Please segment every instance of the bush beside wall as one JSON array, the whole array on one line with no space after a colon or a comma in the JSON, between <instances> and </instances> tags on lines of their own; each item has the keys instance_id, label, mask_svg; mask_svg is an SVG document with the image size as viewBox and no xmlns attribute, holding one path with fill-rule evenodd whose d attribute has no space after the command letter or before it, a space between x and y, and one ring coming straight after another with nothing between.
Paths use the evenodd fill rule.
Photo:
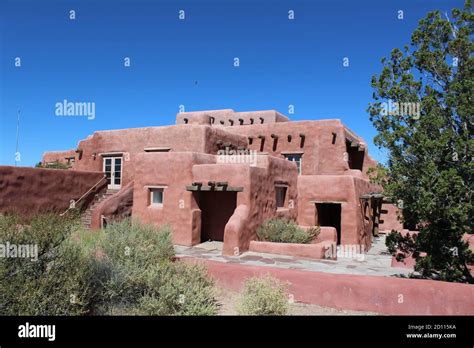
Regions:
<instances>
[{"instance_id":1,"label":"bush beside wall","mask_svg":"<svg viewBox=\"0 0 474 348\"><path fill-rule=\"evenodd\" d=\"M319 226L310 228L306 230L299 227L295 222L277 218L275 219L270 219L266 221L258 228L257 233L259 240L264 241L282 243L294 243L307 244L312 242L317 237L320 232Z\"/></svg>"}]
</instances>

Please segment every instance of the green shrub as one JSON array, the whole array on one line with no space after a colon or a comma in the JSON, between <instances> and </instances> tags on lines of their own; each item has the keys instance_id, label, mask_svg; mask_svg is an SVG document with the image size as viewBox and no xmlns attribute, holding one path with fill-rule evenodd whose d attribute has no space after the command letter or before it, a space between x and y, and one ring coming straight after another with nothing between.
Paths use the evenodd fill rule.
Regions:
<instances>
[{"instance_id":1,"label":"green shrub","mask_svg":"<svg viewBox=\"0 0 474 348\"><path fill-rule=\"evenodd\" d=\"M0 315L76 315L85 314L90 311L95 293L92 280L95 273L95 267L90 256L83 253L81 249L69 240L69 235L78 225L77 220L52 214L41 214L27 222L15 216L0 216L0 245L32 245L37 247L37 257L0 257Z\"/></svg>"},{"instance_id":2,"label":"green shrub","mask_svg":"<svg viewBox=\"0 0 474 348\"><path fill-rule=\"evenodd\" d=\"M139 299L138 314L153 315L213 315L217 314L218 306L212 280L207 275L206 270L203 266L197 265L187 264L183 262L164 264L156 274L151 273L148 285L150 291Z\"/></svg>"},{"instance_id":3,"label":"green shrub","mask_svg":"<svg viewBox=\"0 0 474 348\"><path fill-rule=\"evenodd\" d=\"M218 307L212 283L203 267L174 261L174 249L172 244L170 227L166 226L159 228L128 220L110 224L102 231L84 231L77 219L50 214L42 214L26 222L15 216L0 216L0 243L21 244L33 244L38 246L38 261L24 258L0 258L0 315L76 315L93 314L186 315L216 315Z\"/></svg>"},{"instance_id":4,"label":"green shrub","mask_svg":"<svg viewBox=\"0 0 474 348\"><path fill-rule=\"evenodd\" d=\"M42 164L44 163L41 162L37 163L36 166L38 168L60 169L70 169L71 167L71 165L57 161L49 163Z\"/></svg>"},{"instance_id":5,"label":"green shrub","mask_svg":"<svg viewBox=\"0 0 474 348\"><path fill-rule=\"evenodd\" d=\"M244 286L244 289L236 306L238 314L243 315L285 315L288 310L289 304L286 285L271 276L260 277L254 277L247 280Z\"/></svg>"},{"instance_id":6,"label":"green shrub","mask_svg":"<svg viewBox=\"0 0 474 348\"><path fill-rule=\"evenodd\" d=\"M105 255L100 262L103 275L100 279L106 279L103 283L102 300L98 308L98 313L107 314L169 315L207 315L216 314L218 307L214 292L213 284L202 267L172 261L174 254L174 250L171 239L171 230L167 225L158 229L152 226L142 224L136 221L125 220L108 225L104 232L104 237L99 244Z\"/></svg>"},{"instance_id":7,"label":"green shrub","mask_svg":"<svg viewBox=\"0 0 474 348\"><path fill-rule=\"evenodd\" d=\"M270 219L266 221L258 228L257 233L259 240L272 242L285 243L299 243L306 244L311 242L320 232L320 226L312 227L307 230L300 228L295 222L282 219Z\"/></svg>"}]
</instances>

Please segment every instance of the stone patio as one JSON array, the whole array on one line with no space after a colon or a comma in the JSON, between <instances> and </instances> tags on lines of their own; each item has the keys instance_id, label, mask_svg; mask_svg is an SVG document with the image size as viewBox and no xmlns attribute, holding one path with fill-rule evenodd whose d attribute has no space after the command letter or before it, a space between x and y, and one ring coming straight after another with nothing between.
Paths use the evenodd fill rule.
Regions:
<instances>
[{"instance_id":1,"label":"stone patio","mask_svg":"<svg viewBox=\"0 0 474 348\"><path fill-rule=\"evenodd\" d=\"M385 236L374 237L372 248L365 254L362 260L347 258L340 258L336 261L330 260L316 260L297 258L289 256L263 253L250 252L246 252L239 256L234 257L224 256L221 254L223 242L207 242L191 247L179 246L175 246L176 255L179 257L191 257L211 260L226 263L235 263L247 265L272 267L341 274L369 275L378 276L406 276L412 271L404 268L397 268L391 267L391 256L388 252L385 246Z\"/></svg>"}]
</instances>

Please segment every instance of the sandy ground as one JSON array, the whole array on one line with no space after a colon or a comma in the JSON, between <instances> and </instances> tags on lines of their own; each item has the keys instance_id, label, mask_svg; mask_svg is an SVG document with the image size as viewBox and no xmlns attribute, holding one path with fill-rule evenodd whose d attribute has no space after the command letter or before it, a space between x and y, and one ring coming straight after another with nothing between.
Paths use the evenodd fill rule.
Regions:
<instances>
[{"instance_id":1,"label":"sandy ground","mask_svg":"<svg viewBox=\"0 0 474 348\"><path fill-rule=\"evenodd\" d=\"M377 313L371 312L358 311L337 309L310 304L295 302L290 305L288 315L297 315L305 316L310 315L315 315L319 316L324 315L378 315ZM218 298L221 305L219 315L238 315L235 309L235 305L239 297L239 293L218 287Z\"/></svg>"}]
</instances>

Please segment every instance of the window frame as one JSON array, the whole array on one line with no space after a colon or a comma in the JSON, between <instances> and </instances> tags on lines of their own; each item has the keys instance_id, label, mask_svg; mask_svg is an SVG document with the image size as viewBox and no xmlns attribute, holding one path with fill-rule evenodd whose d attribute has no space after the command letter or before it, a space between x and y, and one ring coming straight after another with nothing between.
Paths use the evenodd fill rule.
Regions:
<instances>
[{"instance_id":1,"label":"window frame","mask_svg":"<svg viewBox=\"0 0 474 348\"><path fill-rule=\"evenodd\" d=\"M279 209L285 209L286 207L287 198L288 186L286 185L277 185L279 184L275 185L275 198L276 202L275 203L277 211ZM283 192L282 199L283 197L283 202L282 200L281 205L279 205L280 201L279 200L279 192Z\"/></svg>"},{"instance_id":2,"label":"window frame","mask_svg":"<svg viewBox=\"0 0 474 348\"><path fill-rule=\"evenodd\" d=\"M285 152L287 153L282 153L285 159L291 162L294 162L297 166L298 175L302 175L302 161L303 153L301 152L295 153ZM289 156L290 157L297 157L295 156L299 156L299 161L290 160Z\"/></svg>"},{"instance_id":3,"label":"window frame","mask_svg":"<svg viewBox=\"0 0 474 348\"><path fill-rule=\"evenodd\" d=\"M165 200L165 190L168 186L145 186L145 187L148 191L148 196L147 194L148 200L148 207L156 207L160 208L163 207ZM161 192L161 203L154 203L154 200L153 200L155 192Z\"/></svg>"}]
</instances>

